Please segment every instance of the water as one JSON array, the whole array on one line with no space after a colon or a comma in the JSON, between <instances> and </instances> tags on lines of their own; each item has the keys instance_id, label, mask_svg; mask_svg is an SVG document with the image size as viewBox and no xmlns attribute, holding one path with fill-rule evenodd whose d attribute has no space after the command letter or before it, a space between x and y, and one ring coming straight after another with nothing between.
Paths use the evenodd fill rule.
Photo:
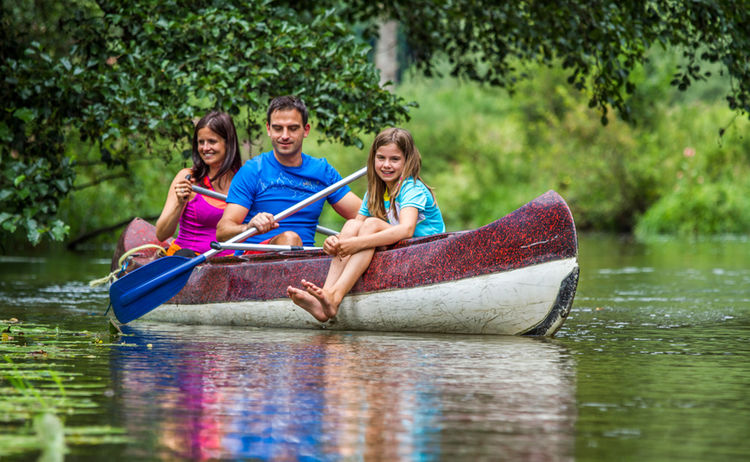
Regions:
<instances>
[{"instance_id":1,"label":"water","mask_svg":"<svg viewBox=\"0 0 750 462\"><path fill-rule=\"evenodd\" d=\"M66 255L37 259L0 257L0 319L19 318L29 327L23 343L16 339L0 343L0 356L9 354L19 370L40 374L48 369L61 375L65 396L43 376L29 375L29 383L38 385L65 423L68 460L326 460L481 460L584 461L745 460L750 452L750 294L749 241L736 239L695 242L665 241L643 245L605 236L583 236L580 242L581 278L572 313L554 340L513 337L357 333L139 324L126 328L124 337L111 335L103 313L107 304L106 288L89 288L86 282L108 273L108 260ZM21 411L3 412L8 404L22 401L4 379L0 385L0 432L23 442L35 434ZM38 460L39 447L17 448L7 460ZM0 370L6 380L14 373L6 366Z\"/></svg>"}]
</instances>

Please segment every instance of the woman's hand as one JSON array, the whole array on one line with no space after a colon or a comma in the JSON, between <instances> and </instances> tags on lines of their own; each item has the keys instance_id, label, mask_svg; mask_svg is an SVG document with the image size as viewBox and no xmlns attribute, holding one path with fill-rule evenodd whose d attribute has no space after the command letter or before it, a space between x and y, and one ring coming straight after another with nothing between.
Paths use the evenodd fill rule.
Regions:
<instances>
[{"instance_id":1,"label":"woman's hand","mask_svg":"<svg viewBox=\"0 0 750 462\"><path fill-rule=\"evenodd\" d=\"M156 223L156 236L160 241L164 241L173 236L177 229L180 218L192 194L192 184L187 178L191 173L191 169L185 168L179 171L171 182L168 190L166 194L166 200L161 214Z\"/></svg>"},{"instance_id":2,"label":"woman's hand","mask_svg":"<svg viewBox=\"0 0 750 462\"><path fill-rule=\"evenodd\" d=\"M192 193L192 182L185 178L178 180L174 185L174 190L177 198L180 205L182 205L188 201Z\"/></svg>"}]
</instances>

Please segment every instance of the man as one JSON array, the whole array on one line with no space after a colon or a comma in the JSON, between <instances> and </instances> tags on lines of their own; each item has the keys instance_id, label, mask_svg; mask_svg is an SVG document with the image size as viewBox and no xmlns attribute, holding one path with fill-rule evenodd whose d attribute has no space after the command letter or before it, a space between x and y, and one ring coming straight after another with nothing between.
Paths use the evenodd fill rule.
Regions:
<instances>
[{"instance_id":1,"label":"man","mask_svg":"<svg viewBox=\"0 0 750 462\"><path fill-rule=\"evenodd\" d=\"M272 99L267 112L267 132L274 149L248 160L236 174L229 189L226 208L217 226L217 240L226 241L252 227L259 232L245 241L251 243L265 243L285 245L314 245L315 230L324 204L323 200L317 201L279 222L274 221L274 215L300 202L341 179L340 174L324 159L313 158L302 152L303 139L309 135L308 111L302 100L293 96L283 96ZM342 217L350 219L356 216L361 204L361 199L345 186L325 198Z\"/></svg>"}]
</instances>

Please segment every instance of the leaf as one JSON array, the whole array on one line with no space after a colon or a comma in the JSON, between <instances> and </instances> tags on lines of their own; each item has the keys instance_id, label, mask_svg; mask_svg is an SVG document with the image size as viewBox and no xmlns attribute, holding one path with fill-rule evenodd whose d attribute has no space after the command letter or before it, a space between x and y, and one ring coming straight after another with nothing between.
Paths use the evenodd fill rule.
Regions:
<instances>
[{"instance_id":1,"label":"leaf","mask_svg":"<svg viewBox=\"0 0 750 462\"><path fill-rule=\"evenodd\" d=\"M0 141L5 142L7 142L12 141L13 137L12 131L10 129L4 122L0 122Z\"/></svg>"},{"instance_id":2,"label":"leaf","mask_svg":"<svg viewBox=\"0 0 750 462\"><path fill-rule=\"evenodd\" d=\"M54 220L52 223L52 227L50 233L53 239L57 241L62 241L66 237L70 230L70 226L66 224L60 220Z\"/></svg>"},{"instance_id":3,"label":"leaf","mask_svg":"<svg viewBox=\"0 0 750 462\"><path fill-rule=\"evenodd\" d=\"M27 239L32 245L36 246L41 240L42 234L36 225L35 220L33 224L27 224L26 229L27 227Z\"/></svg>"},{"instance_id":4,"label":"leaf","mask_svg":"<svg viewBox=\"0 0 750 462\"><path fill-rule=\"evenodd\" d=\"M19 108L14 111L13 114L16 118L23 120L25 123L29 123L30 121L34 119L34 113L31 109L27 108Z\"/></svg>"}]
</instances>

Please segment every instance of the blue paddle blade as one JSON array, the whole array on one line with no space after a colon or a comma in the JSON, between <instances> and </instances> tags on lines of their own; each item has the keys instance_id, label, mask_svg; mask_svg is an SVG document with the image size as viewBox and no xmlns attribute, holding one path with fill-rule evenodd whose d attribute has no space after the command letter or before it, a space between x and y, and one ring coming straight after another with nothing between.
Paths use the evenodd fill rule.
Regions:
<instances>
[{"instance_id":1,"label":"blue paddle blade","mask_svg":"<svg viewBox=\"0 0 750 462\"><path fill-rule=\"evenodd\" d=\"M194 267L206 260L204 254L191 259L179 256L169 256L158 259L127 274L116 281L110 287L110 300L115 316L119 322L124 324L140 317L167 301L180 291L187 282Z\"/></svg>"}]
</instances>

